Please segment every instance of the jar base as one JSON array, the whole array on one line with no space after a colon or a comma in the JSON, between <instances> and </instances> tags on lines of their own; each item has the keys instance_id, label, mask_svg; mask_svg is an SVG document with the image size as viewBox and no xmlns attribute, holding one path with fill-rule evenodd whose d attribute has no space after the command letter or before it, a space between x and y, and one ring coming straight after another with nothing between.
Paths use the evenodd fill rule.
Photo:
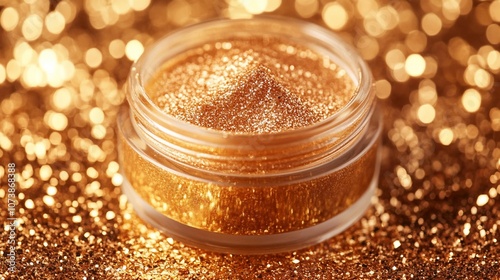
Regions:
<instances>
[{"instance_id":1,"label":"jar base","mask_svg":"<svg viewBox=\"0 0 500 280\"><path fill-rule=\"evenodd\" d=\"M342 232L363 216L367 208L371 205L370 201L376 190L378 181L379 167L377 166L376 171L369 186L363 195L353 204L345 210L332 218L314 226L294 231L284 233L268 235L238 235L212 232L196 228L183 224L171 219L157 211L139 196L132 187L128 180L124 179L122 189L139 217L156 228L162 231L169 236L188 245L217 252L239 254L264 254L284 252L304 248L324 241Z\"/></svg>"}]
</instances>

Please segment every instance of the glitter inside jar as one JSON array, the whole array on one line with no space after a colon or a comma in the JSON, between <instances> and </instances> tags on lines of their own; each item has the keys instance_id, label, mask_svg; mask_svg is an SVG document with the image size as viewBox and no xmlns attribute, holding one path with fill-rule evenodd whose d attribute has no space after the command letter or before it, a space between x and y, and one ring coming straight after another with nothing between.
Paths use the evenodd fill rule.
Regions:
<instances>
[{"instance_id":1,"label":"glitter inside jar","mask_svg":"<svg viewBox=\"0 0 500 280\"><path fill-rule=\"evenodd\" d=\"M374 101L371 75L366 65L351 48L326 29L304 22L270 18L247 20L217 20L189 27L166 36L151 47L132 68L129 83L129 109L123 110L119 118L121 162L125 179L123 189L141 217L170 235L189 244L218 251L237 253L267 253L296 249L320 242L342 231L360 217L368 206L377 183L379 163L378 146L381 123Z\"/></svg>"}]
</instances>

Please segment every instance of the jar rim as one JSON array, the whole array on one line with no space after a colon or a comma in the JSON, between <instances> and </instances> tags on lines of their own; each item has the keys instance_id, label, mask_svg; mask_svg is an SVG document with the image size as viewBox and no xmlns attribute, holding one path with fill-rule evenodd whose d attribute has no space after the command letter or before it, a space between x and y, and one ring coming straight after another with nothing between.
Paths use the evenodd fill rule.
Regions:
<instances>
[{"instance_id":1,"label":"jar rim","mask_svg":"<svg viewBox=\"0 0 500 280\"><path fill-rule=\"evenodd\" d=\"M258 136L276 139L287 139L301 134L301 138L317 135L333 129L343 130L348 126L347 122L352 121L353 116L360 116L357 112L370 111L374 98L373 85L371 73L367 65L354 48L332 31L318 25L301 20L274 16L261 16L250 19L215 19L195 24L167 34L156 42L148 47L140 58L132 65L129 82L128 98L130 106L156 124L157 129L172 128L180 135L189 134L195 134L202 139L211 139L230 138L236 140L242 140ZM306 38L314 40L314 43L319 44L328 51L335 51L336 59L332 61L342 67L348 74L355 84L354 95L348 103L330 116L313 124L284 131L256 133L248 132L223 131L196 125L179 119L162 111L146 92L144 81L146 72L151 75L151 68L145 69L145 65L149 64L153 61L160 67L166 60L158 61L155 55L166 43L174 46L168 51L173 53L170 57L174 56L181 51L187 49L173 44L178 40L182 40L188 34L199 34L200 30L208 30L213 33L229 24L233 28L240 27L242 34L257 31L261 34L277 34L284 31L290 34L298 34L290 39ZM227 34L228 38L236 34ZM154 73L158 68L152 67ZM200 45L192 43L193 47Z\"/></svg>"}]
</instances>

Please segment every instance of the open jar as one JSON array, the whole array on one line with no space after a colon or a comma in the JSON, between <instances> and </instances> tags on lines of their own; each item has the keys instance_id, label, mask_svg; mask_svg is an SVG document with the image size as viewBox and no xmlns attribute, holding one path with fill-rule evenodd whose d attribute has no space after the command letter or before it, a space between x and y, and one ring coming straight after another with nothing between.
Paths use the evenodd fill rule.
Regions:
<instances>
[{"instance_id":1,"label":"open jar","mask_svg":"<svg viewBox=\"0 0 500 280\"><path fill-rule=\"evenodd\" d=\"M140 217L177 240L199 247L222 252L251 254L280 252L301 248L323 241L344 230L363 215L376 188L379 170L379 139L382 123L377 109L370 70L354 49L328 30L310 23L282 18L256 18L239 20L215 20L183 28L164 37L147 49L139 60L132 66L128 87L128 107L124 107L118 119L120 164L125 179L122 188ZM175 59L179 54L210 42L231 40L252 36L261 36L288 41L326 56L346 73L354 83L353 96L344 106L331 115L311 125L277 132L241 133L207 128L187 122L164 112L154 101L146 86L164 64Z\"/></svg>"}]
</instances>

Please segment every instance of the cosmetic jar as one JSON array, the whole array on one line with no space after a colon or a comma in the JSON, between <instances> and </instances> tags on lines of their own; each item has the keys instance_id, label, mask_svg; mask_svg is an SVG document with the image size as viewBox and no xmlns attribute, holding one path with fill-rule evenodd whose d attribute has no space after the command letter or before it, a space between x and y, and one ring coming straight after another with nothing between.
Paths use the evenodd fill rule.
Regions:
<instances>
[{"instance_id":1,"label":"cosmetic jar","mask_svg":"<svg viewBox=\"0 0 500 280\"><path fill-rule=\"evenodd\" d=\"M118 118L119 138L118 149L124 182L122 188L138 215L144 220L173 238L189 245L220 252L250 254L274 253L302 248L325 240L343 231L362 216L369 205L377 185L380 159L379 142L382 123L376 104L372 78L370 70L354 49L331 31L311 23L285 18L255 18L238 20L220 19L201 23L180 29L160 39L147 49L131 69L127 94L128 104L123 107ZM162 66L183 52L201 46L207 42L232 40L253 36L264 36L286 40L324 55L345 71L353 82L353 97L335 113L311 125L277 132L241 133L212 129L195 125L166 114L152 99L145 86Z\"/></svg>"}]
</instances>

